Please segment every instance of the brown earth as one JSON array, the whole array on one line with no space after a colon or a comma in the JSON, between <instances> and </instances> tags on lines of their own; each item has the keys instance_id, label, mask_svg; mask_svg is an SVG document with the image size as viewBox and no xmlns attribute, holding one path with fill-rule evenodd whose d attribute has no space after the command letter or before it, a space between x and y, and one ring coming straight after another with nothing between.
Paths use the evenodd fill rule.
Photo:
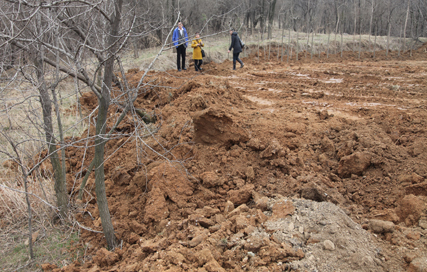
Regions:
<instances>
[{"instance_id":1,"label":"brown earth","mask_svg":"<svg viewBox=\"0 0 427 272\"><path fill-rule=\"evenodd\" d=\"M427 239L427 132L427 53L425 44L410 56L408 52L399 58L396 52L386 57L384 52L377 52L375 59L365 52L360 61L349 51L342 58L338 55L308 57L299 61L278 62L274 54L269 62L254 55L244 59L245 67L232 72L230 60L220 64L208 63L200 75L190 68L186 71L149 72L149 76L155 86L142 93L136 101L136 107L158 114L158 122L149 128L157 132L152 136L144 136L145 130L139 126L134 134L135 123L130 115L118 128L122 136L108 141L105 169L108 201L117 237L123 244L113 252L106 251L103 235L83 230L81 237L89 247L90 260L65 267L62 271L375 271L427 271ZM94 197L93 172L83 202L83 210L76 212L75 217L83 225L96 230L102 230ZM89 164L94 152L75 147L67 150L69 177L80 174L82 157ZM97 104L94 96L87 94L81 100L90 110ZM137 84L143 72L129 71L128 84ZM111 112L111 124L119 113ZM76 191L80 180L68 189ZM59 270L45 264L45 270Z\"/></svg>"}]
</instances>

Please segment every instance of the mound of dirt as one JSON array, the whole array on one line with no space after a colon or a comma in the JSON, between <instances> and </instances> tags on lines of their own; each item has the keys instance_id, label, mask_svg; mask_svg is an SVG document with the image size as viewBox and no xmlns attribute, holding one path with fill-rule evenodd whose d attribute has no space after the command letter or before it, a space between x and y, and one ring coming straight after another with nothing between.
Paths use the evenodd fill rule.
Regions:
<instances>
[{"instance_id":1,"label":"mound of dirt","mask_svg":"<svg viewBox=\"0 0 427 272\"><path fill-rule=\"evenodd\" d=\"M149 73L149 79L159 84L142 91L135 103L137 108L155 112L159 118L155 126L141 126L132 134L139 119L129 115L119 129L121 134L107 142L105 170L108 201L117 238L123 242L114 252L106 252L103 235L83 230L81 238L88 246L87 253L93 260L66 266L64 271L267 271L423 271L427 240L427 152L427 113L425 103L427 99L427 55L417 51L418 60L404 53L398 60L395 55L377 51L377 60L367 56L360 61L349 51L342 58L338 55L284 63L274 59L265 64L256 57L244 59L245 67L233 72L230 62L206 64L203 73L174 71ZM93 198L94 193L92 172L84 195L85 211L74 214L81 224L98 231L102 230L98 211ZM94 153L75 146L67 150L69 176L83 173ZM128 75L130 84L137 84L143 72L134 71ZM95 98L86 94L82 101L88 109L93 109ZM120 113L112 106L110 126ZM69 191L77 189L82 179L77 179L74 185L70 179Z\"/></svg>"}]
</instances>

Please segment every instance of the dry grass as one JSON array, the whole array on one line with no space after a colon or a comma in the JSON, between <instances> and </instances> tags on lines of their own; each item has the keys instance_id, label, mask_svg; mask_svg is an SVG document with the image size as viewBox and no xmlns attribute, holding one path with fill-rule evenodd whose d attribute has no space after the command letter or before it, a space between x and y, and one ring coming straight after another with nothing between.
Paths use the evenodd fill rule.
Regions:
<instances>
[{"instance_id":1,"label":"dry grass","mask_svg":"<svg viewBox=\"0 0 427 272\"><path fill-rule=\"evenodd\" d=\"M28 190L32 195L29 197L31 205L32 217L32 232L37 234L36 238L33 242L33 247L35 259L31 261L29 257L28 236L28 208L23 190L22 181L18 173L12 173L8 172L9 180L2 179L0 190L0 243L3 245L0 248L0 271L41 271L41 264L46 263L52 263L59 266L63 266L68 264L75 260L80 260L83 256L84 250L82 246L78 244L78 230L65 226L56 226L51 222L54 212L51 208L40 200L41 199L49 203L55 203L53 189L53 182L49 179L45 179L40 176L28 180Z\"/></svg>"},{"instance_id":2,"label":"dry grass","mask_svg":"<svg viewBox=\"0 0 427 272\"><path fill-rule=\"evenodd\" d=\"M205 47L205 51L209 59L215 62L221 62L227 59L232 59L232 54L227 53L230 43L230 36L227 32L218 35L205 38L202 37ZM260 46L262 48L270 44L282 45L282 30L274 30L271 39L267 39L266 33L262 36L258 33L252 35L244 31L240 31L239 35L247 46L249 50L244 51L241 56L246 57ZM145 70L159 52L160 46L139 51L136 59L132 51L125 52L122 57L125 70L134 69ZM312 35L310 34L307 47L307 33L291 31L289 36L289 31L287 28L283 33L283 44L286 46L289 42L289 37L294 53L298 38L298 47L300 52L304 50L311 50L312 46ZM176 54L170 49L163 52L152 69L162 71L176 68ZM328 49L328 34L316 33L313 38L313 53L318 54L324 52ZM353 35L343 34L343 51L359 51L359 35L356 35L353 40ZM336 53L341 51L341 35L337 34L331 33L329 37L329 53ZM369 50L373 52L375 36L361 35L361 50L365 51ZM403 40L398 37L390 37L389 44L389 50L396 51L403 47ZM387 36L377 36L376 41L376 50L385 50L387 47ZM406 38L406 47L408 50L412 44L414 50L422 44L414 43L410 38ZM187 63L191 62L192 48L187 48ZM427 42L427 38L419 38L423 42Z\"/></svg>"},{"instance_id":3,"label":"dry grass","mask_svg":"<svg viewBox=\"0 0 427 272\"><path fill-rule=\"evenodd\" d=\"M12 173L8 173L9 179L2 179L1 182L3 186L0 187L0 209L1 225L8 225L19 224L26 221L28 218L28 207L25 196L24 191L23 181L19 173ZM53 181L49 179L43 178L39 175L33 178L28 178L28 192L31 194L29 198L33 215L33 220L37 220L42 221L53 216L53 210L47 205L41 201L41 199L54 205L55 201L54 196Z\"/></svg>"},{"instance_id":4,"label":"dry grass","mask_svg":"<svg viewBox=\"0 0 427 272\"><path fill-rule=\"evenodd\" d=\"M57 227L51 222L55 214L54 210L43 202L44 201L54 206L56 201L50 173L36 171L28 179L28 190L31 194L29 197L31 204L33 231L40 233L33 245L35 260L29 259L28 236L28 206L25 198L23 182L19 166L10 159L17 156L8 139L13 141L24 164L32 164L37 159L37 155L45 148L42 121L42 113L37 90L21 78L17 77L12 80L6 81L3 73L0 85L0 100L3 108L0 108L0 174L0 245L0 271L40 271L40 265L47 262L62 266L77 258L81 258L72 255L68 250L61 250L70 246L70 241L78 241L78 231L72 228L63 226ZM62 95L58 97L61 107L60 113L64 130L64 136L80 136L85 127L86 122L82 121L76 106L77 98L75 92L74 81L66 79L57 87ZM53 112L54 131L58 136L58 130L55 113ZM13 78L13 73L9 70L9 76Z\"/></svg>"}]
</instances>

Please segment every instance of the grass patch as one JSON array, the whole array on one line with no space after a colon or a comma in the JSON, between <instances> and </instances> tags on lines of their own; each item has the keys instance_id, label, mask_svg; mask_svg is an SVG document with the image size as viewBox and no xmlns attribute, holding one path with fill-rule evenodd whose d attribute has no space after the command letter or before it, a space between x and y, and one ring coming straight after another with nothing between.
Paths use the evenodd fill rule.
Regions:
<instances>
[{"instance_id":1,"label":"grass patch","mask_svg":"<svg viewBox=\"0 0 427 272\"><path fill-rule=\"evenodd\" d=\"M0 271L42 271L41 265L45 263L55 264L59 267L62 267L76 261L83 261L85 251L84 247L79 244L78 232L67 233L66 229L51 228L50 230L46 230L45 233L39 235L38 239L33 243L34 261L30 262L28 245L25 245L26 238L19 234L13 236L14 244L3 243L3 247L0 251ZM22 233L28 232L23 228Z\"/></svg>"}]
</instances>

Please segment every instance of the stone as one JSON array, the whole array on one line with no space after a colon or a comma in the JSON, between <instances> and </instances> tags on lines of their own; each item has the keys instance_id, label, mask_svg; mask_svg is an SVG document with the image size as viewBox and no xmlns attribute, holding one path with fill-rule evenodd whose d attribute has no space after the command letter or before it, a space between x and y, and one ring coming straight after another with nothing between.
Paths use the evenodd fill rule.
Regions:
<instances>
[{"instance_id":1,"label":"stone","mask_svg":"<svg viewBox=\"0 0 427 272\"><path fill-rule=\"evenodd\" d=\"M421 218L419 221L419 228L420 226L423 230L427 230L427 218L423 217L425 218Z\"/></svg>"},{"instance_id":2,"label":"stone","mask_svg":"<svg viewBox=\"0 0 427 272\"><path fill-rule=\"evenodd\" d=\"M219 224L225 221L227 219L223 216L225 215L220 214L216 214L214 217L215 222Z\"/></svg>"},{"instance_id":3,"label":"stone","mask_svg":"<svg viewBox=\"0 0 427 272\"><path fill-rule=\"evenodd\" d=\"M333 251L335 250L335 246L333 242L329 240L325 240L323 243L323 248L326 250Z\"/></svg>"},{"instance_id":4,"label":"stone","mask_svg":"<svg viewBox=\"0 0 427 272\"><path fill-rule=\"evenodd\" d=\"M115 171L112 176L112 180L114 181L114 184L121 186L125 186L129 185L130 181L133 178L124 170L120 169L116 171Z\"/></svg>"},{"instance_id":5,"label":"stone","mask_svg":"<svg viewBox=\"0 0 427 272\"><path fill-rule=\"evenodd\" d=\"M135 220L132 220L129 224L129 226L133 232L134 232L139 235L141 235L146 231L146 227Z\"/></svg>"},{"instance_id":6,"label":"stone","mask_svg":"<svg viewBox=\"0 0 427 272\"><path fill-rule=\"evenodd\" d=\"M405 187L405 194L409 195L411 194L417 196L427 196L427 182L420 182L422 183L413 184L406 186Z\"/></svg>"},{"instance_id":7,"label":"stone","mask_svg":"<svg viewBox=\"0 0 427 272\"><path fill-rule=\"evenodd\" d=\"M147 223L154 221L155 222L159 222L163 219L167 218L169 215L169 210L168 210L166 201L163 193L160 188L156 187L149 192L148 197L147 204L146 202L145 209L144 222Z\"/></svg>"},{"instance_id":8,"label":"stone","mask_svg":"<svg viewBox=\"0 0 427 272\"><path fill-rule=\"evenodd\" d=\"M420 232L412 231L410 231L410 232L406 234L406 238L411 239L409 240L413 240L415 241L420 239L421 237L421 236Z\"/></svg>"},{"instance_id":9,"label":"stone","mask_svg":"<svg viewBox=\"0 0 427 272\"><path fill-rule=\"evenodd\" d=\"M221 186L224 184L224 180L217 175L216 173L211 171L212 172L205 172L201 174L202 183L205 187L209 188Z\"/></svg>"},{"instance_id":10,"label":"stone","mask_svg":"<svg viewBox=\"0 0 427 272\"><path fill-rule=\"evenodd\" d=\"M147 176L149 181L148 185L148 189L152 190L155 188L159 188L160 192L164 197L177 204L181 208L185 207L188 203L188 199L192 196L194 192L193 183L184 175L181 173L185 172L182 165L178 163L163 162L156 166L155 166L149 171Z\"/></svg>"},{"instance_id":11,"label":"stone","mask_svg":"<svg viewBox=\"0 0 427 272\"><path fill-rule=\"evenodd\" d=\"M247 131L234 122L232 117L223 108L214 106L198 112L193 115L194 133L194 142L207 145L245 142L249 141L249 136Z\"/></svg>"},{"instance_id":12,"label":"stone","mask_svg":"<svg viewBox=\"0 0 427 272\"><path fill-rule=\"evenodd\" d=\"M244 249L248 251L255 252L257 252L263 245L264 247L264 242L262 238L262 237L254 235L255 236L249 236L249 237L244 245Z\"/></svg>"},{"instance_id":13,"label":"stone","mask_svg":"<svg viewBox=\"0 0 427 272\"><path fill-rule=\"evenodd\" d=\"M404 223L408 226L411 226L417 224L421 217L425 208L425 204L423 200L418 197L414 195L406 195L404 198L399 201L397 205L396 212L402 222L406 222Z\"/></svg>"},{"instance_id":14,"label":"stone","mask_svg":"<svg viewBox=\"0 0 427 272\"><path fill-rule=\"evenodd\" d=\"M413 156L416 157L420 155L421 154L425 153L426 145L423 141L422 139L419 139L414 142L412 147L409 149L409 153Z\"/></svg>"},{"instance_id":15,"label":"stone","mask_svg":"<svg viewBox=\"0 0 427 272\"><path fill-rule=\"evenodd\" d=\"M203 206L202 212L203 216L208 217L212 217L212 216L220 213L220 210L217 208L213 208L209 206L205 206L204 208Z\"/></svg>"},{"instance_id":16,"label":"stone","mask_svg":"<svg viewBox=\"0 0 427 272\"><path fill-rule=\"evenodd\" d=\"M245 217L247 216L240 215L238 216L237 216L235 220L236 220L236 231L238 231L242 229L245 229L248 225L249 223L247 218Z\"/></svg>"},{"instance_id":17,"label":"stone","mask_svg":"<svg viewBox=\"0 0 427 272\"><path fill-rule=\"evenodd\" d=\"M272 208L272 213L273 211L272 218L269 220L281 218L285 218L286 216L294 214L295 210L295 208L292 202L293 201L283 199L279 201L278 201L274 204Z\"/></svg>"},{"instance_id":18,"label":"stone","mask_svg":"<svg viewBox=\"0 0 427 272\"><path fill-rule=\"evenodd\" d=\"M427 257L424 256L424 257L415 258L410 264L407 271L410 272L426 272L427 270Z\"/></svg>"},{"instance_id":19,"label":"stone","mask_svg":"<svg viewBox=\"0 0 427 272\"><path fill-rule=\"evenodd\" d=\"M207 263L213 260L214 260L214 258L211 252L208 248L205 248L200 251L197 251L195 254L196 259L199 266L201 267L205 265Z\"/></svg>"},{"instance_id":20,"label":"stone","mask_svg":"<svg viewBox=\"0 0 427 272\"><path fill-rule=\"evenodd\" d=\"M329 137L324 136L321 141L321 151L325 153L329 158L334 158L335 156L336 150L333 141L328 138Z\"/></svg>"},{"instance_id":21,"label":"stone","mask_svg":"<svg viewBox=\"0 0 427 272\"><path fill-rule=\"evenodd\" d=\"M211 219L203 217L201 217L198 219L198 223L201 224L199 225L205 228L208 228L214 225L215 225L215 221Z\"/></svg>"},{"instance_id":22,"label":"stone","mask_svg":"<svg viewBox=\"0 0 427 272\"><path fill-rule=\"evenodd\" d=\"M312 200L317 202L321 202L326 200L326 197L324 192L319 191L319 189L314 187L306 187L301 190L301 197L307 199Z\"/></svg>"},{"instance_id":23,"label":"stone","mask_svg":"<svg viewBox=\"0 0 427 272\"><path fill-rule=\"evenodd\" d=\"M375 210L375 209L371 211L372 218L379 219L377 220L389 221L395 223L395 224L399 222L400 221L399 216L397 216L395 209L385 209Z\"/></svg>"},{"instance_id":24,"label":"stone","mask_svg":"<svg viewBox=\"0 0 427 272\"><path fill-rule=\"evenodd\" d=\"M206 239L207 235L203 233L204 234L200 234L194 237L188 244L190 247L194 247L198 245L203 241Z\"/></svg>"},{"instance_id":25,"label":"stone","mask_svg":"<svg viewBox=\"0 0 427 272\"><path fill-rule=\"evenodd\" d=\"M224 210L224 214L227 215L232 211L236 208L235 207L233 203L234 202L232 202L228 200L225 205Z\"/></svg>"},{"instance_id":26,"label":"stone","mask_svg":"<svg viewBox=\"0 0 427 272\"><path fill-rule=\"evenodd\" d=\"M254 150L260 150L261 148L261 143L259 139L255 138L251 138L247 143L246 145L250 148Z\"/></svg>"},{"instance_id":27,"label":"stone","mask_svg":"<svg viewBox=\"0 0 427 272\"><path fill-rule=\"evenodd\" d=\"M235 209L233 210L229 213L228 212L227 218L230 218L236 215L239 215L245 213L249 211L249 207L245 204L243 204L241 205Z\"/></svg>"},{"instance_id":28,"label":"stone","mask_svg":"<svg viewBox=\"0 0 427 272\"><path fill-rule=\"evenodd\" d=\"M248 166L246 169L245 174L247 179L249 180L253 180L255 178L255 174L254 170L252 166Z\"/></svg>"},{"instance_id":29,"label":"stone","mask_svg":"<svg viewBox=\"0 0 427 272\"><path fill-rule=\"evenodd\" d=\"M137 234L133 232L132 231L128 237L128 243L131 244L135 244L139 242L140 240L140 236Z\"/></svg>"},{"instance_id":30,"label":"stone","mask_svg":"<svg viewBox=\"0 0 427 272\"><path fill-rule=\"evenodd\" d=\"M394 223L393 222L380 220L373 219L369 221L369 229L376 233L382 234L383 233L391 233L394 231L395 227Z\"/></svg>"},{"instance_id":31,"label":"stone","mask_svg":"<svg viewBox=\"0 0 427 272\"><path fill-rule=\"evenodd\" d=\"M405 254L403 258L404 258L405 262L410 263L416 258L418 257L415 253L411 252L409 252Z\"/></svg>"},{"instance_id":32,"label":"stone","mask_svg":"<svg viewBox=\"0 0 427 272\"><path fill-rule=\"evenodd\" d=\"M254 185L252 184L248 184L237 190L232 190L227 193L229 200L237 206L248 202L251 198L252 194L252 190L254 189Z\"/></svg>"},{"instance_id":33,"label":"stone","mask_svg":"<svg viewBox=\"0 0 427 272\"><path fill-rule=\"evenodd\" d=\"M211 260L211 261L207 263L202 267L204 268L209 272L225 272L226 270L220 266L218 262L215 260Z\"/></svg>"},{"instance_id":34,"label":"stone","mask_svg":"<svg viewBox=\"0 0 427 272\"><path fill-rule=\"evenodd\" d=\"M404 174L400 175L397 179L397 181L401 184L411 184L412 182L412 175L408 174Z\"/></svg>"},{"instance_id":35,"label":"stone","mask_svg":"<svg viewBox=\"0 0 427 272\"><path fill-rule=\"evenodd\" d=\"M143 242L141 245L141 247L142 251L146 252L151 253L158 251L165 248L167 244L167 238L163 238L157 241L156 241L153 239L143 241Z\"/></svg>"},{"instance_id":36,"label":"stone","mask_svg":"<svg viewBox=\"0 0 427 272\"><path fill-rule=\"evenodd\" d=\"M97 251L97 252L93 258L93 260L97 265L101 267L106 266L110 266L117 262L119 259L119 255L113 252L108 251L106 248L101 248L101 249Z\"/></svg>"},{"instance_id":37,"label":"stone","mask_svg":"<svg viewBox=\"0 0 427 272\"><path fill-rule=\"evenodd\" d=\"M357 152L350 155L342 157L339 163L338 170L338 175L342 178L347 178L351 176L351 174L360 175L362 175L365 170L370 166L371 162L372 155L370 153L364 152Z\"/></svg>"},{"instance_id":38,"label":"stone","mask_svg":"<svg viewBox=\"0 0 427 272\"><path fill-rule=\"evenodd\" d=\"M271 158L279 153L282 149L281 145L280 144L276 139L273 139L270 144L265 150L260 153L260 158Z\"/></svg>"},{"instance_id":39,"label":"stone","mask_svg":"<svg viewBox=\"0 0 427 272\"><path fill-rule=\"evenodd\" d=\"M58 266L54 264L53 264L45 263L47 264L42 264L41 267L43 271L48 272L46 271L51 271L55 269L58 269Z\"/></svg>"},{"instance_id":40,"label":"stone","mask_svg":"<svg viewBox=\"0 0 427 272\"><path fill-rule=\"evenodd\" d=\"M269 198L267 197L262 197L256 201L256 208L262 210L262 211L266 211L268 208L268 204Z\"/></svg>"},{"instance_id":41,"label":"stone","mask_svg":"<svg viewBox=\"0 0 427 272\"><path fill-rule=\"evenodd\" d=\"M183 255L177 252L172 251L168 251L163 258L164 260L168 261L173 264L176 265L180 265L185 262L186 259L185 258Z\"/></svg>"}]
</instances>

